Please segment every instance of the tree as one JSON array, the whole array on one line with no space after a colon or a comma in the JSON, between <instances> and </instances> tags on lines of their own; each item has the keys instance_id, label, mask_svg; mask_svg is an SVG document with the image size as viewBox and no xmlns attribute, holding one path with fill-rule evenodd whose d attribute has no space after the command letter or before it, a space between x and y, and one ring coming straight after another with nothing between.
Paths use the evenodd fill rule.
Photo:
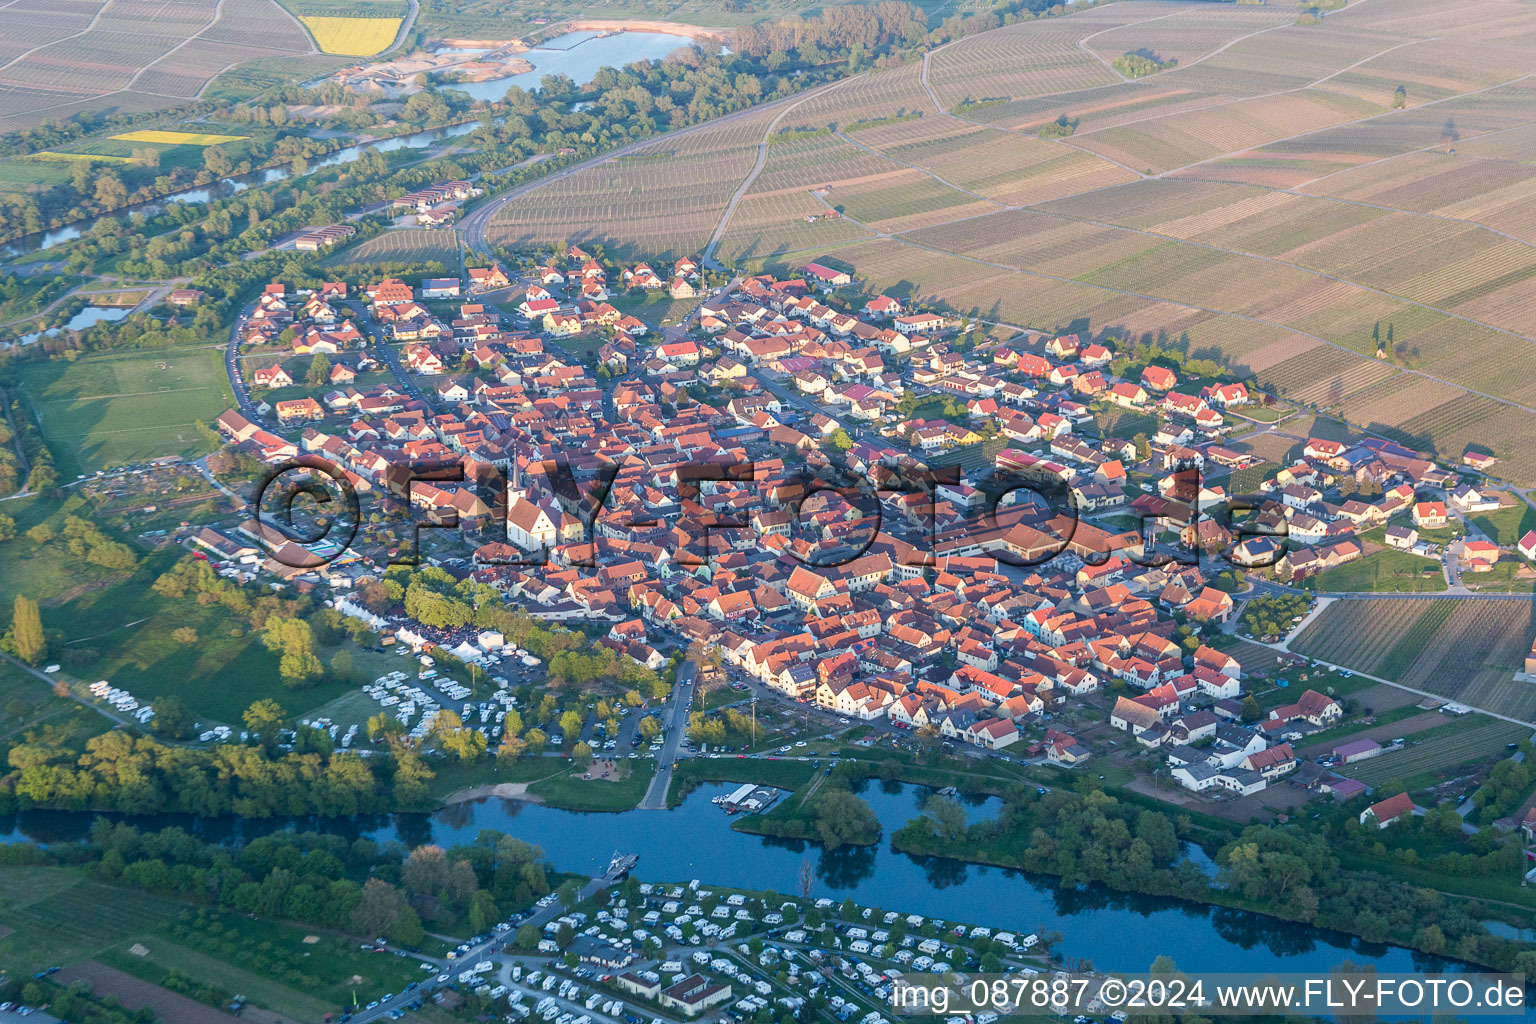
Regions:
<instances>
[{"instance_id":1,"label":"tree","mask_svg":"<svg viewBox=\"0 0 1536 1024\"><path fill-rule=\"evenodd\" d=\"M442 711L433 722L433 734L442 749L461 760L472 760L484 754L488 745L485 734L477 730L465 727L459 715L450 711Z\"/></svg>"},{"instance_id":2,"label":"tree","mask_svg":"<svg viewBox=\"0 0 1536 1024\"><path fill-rule=\"evenodd\" d=\"M285 685L295 689L316 681L323 673L323 667L316 653L313 632L309 623L303 619L272 616L266 620L263 635L263 643L267 648L280 656L279 673Z\"/></svg>"},{"instance_id":3,"label":"tree","mask_svg":"<svg viewBox=\"0 0 1536 1024\"><path fill-rule=\"evenodd\" d=\"M419 916L414 908L406 905L399 909L394 924L389 933L389 937L395 944L410 949L418 948L425 939L425 932Z\"/></svg>"},{"instance_id":4,"label":"tree","mask_svg":"<svg viewBox=\"0 0 1536 1024\"><path fill-rule=\"evenodd\" d=\"M379 878L370 878L363 885L361 899L349 917L349 926L354 933L364 937L383 936L392 931L398 920L404 902L400 893L395 887Z\"/></svg>"},{"instance_id":5,"label":"tree","mask_svg":"<svg viewBox=\"0 0 1536 1024\"><path fill-rule=\"evenodd\" d=\"M835 849L846 843L870 843L878 836L880 825L868 803L846 789L832 789L821 797L816 820L816 831L827 849Z\"/></svg>"},{"instance_id":6,"label":"tree","mask_svg":"<svg viewBox=\"0 0 1536 1024\"><path fill-rule=\"evenodd\" d=\"M151 722L151 729L157 735L173 739L184 739L192 734L195 724L194 718L183 702L173 696L157 697L154 702L155 714Z\"/></svg>"},{"instance_id":7,"label":"tree","mask_svg":"<svg viewBox=\"0 0 1536 1024\"><path fill-rule=\"evenodd\" d=\"M832 432L828 439L832 445L841 451L847 451L853 447L854 442L845 429L840 427Z\"/></svg>"},{"instance_id":8,"label":"tree","mask_svg":"<svg viewBox=\"0 0 1536 1024\"><path fill-rule=\"evenodd\" d=\"M530 952L536 950L541 937L541 933L537 926L530 923L522 925L517 931L515 941L518 949Z\"/></svg>"},{"instance_id":9,"label":"tree","mask_svg":"<svg viewBox=\"0 0 1536 1024\"><path fill-rule=\"evenodd\" d=\"M584 769L591 765L593 758L593 749L587 742L579 741L572 750L572 760L574 765L579 768Z\"/></svg>"},{"instance_id":10,"label":"tree","mask_svg":"<svg viewBox=\"0 0 1536 1024\"><path fill-rule=\"evenodd\" d=\"M1265 712L1254 696L1250 695L1243 700L1241 707L1241 717L1244 722L1255 722L1265 718Z\"/></svg>"},{"instance_id":11,"label":"tree","mask_svg":"<svg viewBox=\"0 0 1536 1024\"><path fill-rule=\"evenodd\" d=\"M251 733L260 735L266 741L273 742L287 717L283 708L274 700L268 698L255 701L245 711L242 719L245 726Z\"/></svg>"},{"instance_id":12,"label":"tree","mask_svg":"<svg viewBox=\"0 0 1536 1024\"><path fill-rule=\"evenodd\" d=\"M1138 461L1144 461L1151 456L1150 444L1146 434L1142 432L1138 432L1133 436L1133 441Z\"/></svg>"},{"instance_id":13,"label":"tree","mask_svg":"<svg viewBox=\"0 0 1536 1024\"><path fill-rule=\"evenodd\" d=\"M965 812L958 802L948 797L935 797L929 800L925 809L927 814L932 818L935 834L942 840L948 843L955 843L964 838L967 830L967 820Z\"/></svg>"},{"instance_id":14,"label":"tree","mask_svg":"<svg viewBox=\"0 0 1536 1024\"><path fill-rule=\"evenodd\" d=\"M575 880L568 879L558 888L557 893L558 898L563 907L568 911L574 908L579 901L580 895L580 887Z\"/></svg>"},{"instance_id":15,"label":"tree","mask_svg":"<svg viewBox=\"0 0 1536 1024\"><path fill-rule=\"evenodd\" d=\"M219 146L209 146L204 151L204 165L207 170L216 177L224 177L231 172L233 165L227 153Z\"/></svg>"},{"instance_id":16,"label":"tree","mask_svg":"<svg viewBox=\"0 0 1536 1024\"><path fill-rule=\"evenodd\" d=\"M37 602L18 593L13 604L13 618L10 639L16 656L29 664L36 665L46 657L48 647L47 640L41 622Z\"/></svg>"},{"instance_id":17,"label":"tree","mask_svg":"<svg viewBox=\"0 0 1536 1024\"><path fill-rule=\"evenodd\" d=\"M313 357L306 373L306 381L312 386L320 386L328 382L331 369L331 363L324 353L316 352Z\"/></svg>"},{"instance_id":18,"label":"tree","mask_svg":"<svg viewBox=\"0 0 1536 1024\"><path fill-rule=\"evenodd\" d=\"M0 514L0 543L11 541L16 537L17 533L16 524L14 518L8 515Z\"/></svg>"},{"instance_id":19,"label":"tree","mask_svg":"<svg viewBox=\"0 0 1536 1024\"><path fill-rule=\"evenodd\" d=\"M171 634L173 639L179 643L185 645L190 645L195 643L200 639L195 628L184 626L173 630Z\"/></svg>"},{"instance_id":20,"label":"tree","mask_svg":"<svg viewBox=\"0 0 1536 1024\"><path fill-rule=\"evenodd\" d=\"M1463 820L1453 804L1444 803L1427 810L1422 819L1422 825L1427 833L1444 837L1455 837L1461 833Z\"/></svg>"}]
</instances>

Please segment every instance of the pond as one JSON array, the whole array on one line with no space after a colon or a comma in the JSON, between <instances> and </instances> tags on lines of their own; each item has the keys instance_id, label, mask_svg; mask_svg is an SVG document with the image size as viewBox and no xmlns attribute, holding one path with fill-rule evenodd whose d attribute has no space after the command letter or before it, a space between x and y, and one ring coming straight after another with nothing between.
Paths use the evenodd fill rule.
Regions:
<instances>
[{"instance_id":1,"label":"pond","mask_svg":"<svg viewBox=\"0 0 1536 1024\"><path fill-rule=\"evenodd\" d=\"M62 327L57 327L23 336L18 340L22 345L31 344L45 336L55 336L65 329L80 330L98 323L121 320L131 313L131 307L99 307L87 306L75 315Z\"/></svg>"},{"instance_id":2,"label":"pond","mask_svg":"<svg viewBox=\"0 0 1536 1024\"><path fill-rule=\"evenodd\" d=\"M448 84L443 87L465 93L478 100L501 101L513 84L526 89L537 88L545 75L563 74L580 86L590 82L602 67L622 67L633 62L662 59L681 47L692 45L693 40L685 36L656 32L622 32L606 35L592 30L561 35L518 55L532 65L532 71L481 82Z\"/></svg>"},{"instance_id":3,"label":"pond","mask_svg":"<svg viewBox=\"0 0 1536 1024\"><path fill-rule=\"evenodd\" d=\"M162 817L144 822L150 828L179 823L210 841L234 841L283 828L313 828L416 846L428 842L443 846L471 842L483 828L501 831L540 846L558 870L597 874L616 850L640 855L636 876L653 881L700 880L727 886L796 893L802 865L809 863L817 874L813 895L1022 932L1053 930L1063 934L1060 950L1069 960L1088 959L1099 969L1145 971L1159 954L1170 955L1186 970L1322 972L1346 960L1375 964L1380 971L1455 969L1455 965L1403 949L1369 943L1344 935L1251 913L1157 897L1120 893L1099 884L1062 889L1050 876L893 852L888 838L918 812L930 790L902 783L868 782L860 790L885 828L880 844L828 851L804 842L766 838L732 830L730 817L710 801L735 785L703 785L672 811L635 810L619 813L578 813L520 801L491 798L456 804L429 815L396 815L357 820L251 822L234 819L199 820ZM93 815L31 811L0 822L0 837L51 842L83 838ZM999 801L962 799L973 822L996 814Z\"/></svg>"}]
</instances>

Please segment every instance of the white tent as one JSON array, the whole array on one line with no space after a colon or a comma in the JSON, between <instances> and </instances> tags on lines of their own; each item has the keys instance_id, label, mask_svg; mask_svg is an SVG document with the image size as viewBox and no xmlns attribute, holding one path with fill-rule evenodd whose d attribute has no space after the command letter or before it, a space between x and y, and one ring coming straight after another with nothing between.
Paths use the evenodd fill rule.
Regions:
<instances>
[{"instance_id":1,"label":"white tent","mask_svg":"<svg viewBox=\"0 0 1536 1024\"><path fill-rule=\"evenodd\" d=\"M465 662L470 662L479 660L482 656L481 650L465 641L460 643L457 647L453 648L451 652L454 656Z\"/></svg>"}]
</instances>

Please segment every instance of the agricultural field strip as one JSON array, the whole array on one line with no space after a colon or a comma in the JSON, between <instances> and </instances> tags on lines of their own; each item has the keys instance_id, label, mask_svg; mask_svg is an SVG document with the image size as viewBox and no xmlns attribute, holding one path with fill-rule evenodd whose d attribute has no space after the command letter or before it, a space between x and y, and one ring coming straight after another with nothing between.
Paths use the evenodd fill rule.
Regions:
<instances>
[{"instance_id":1,"label":"agricultural field strip","mask_svg":"<svg viewBox=\"0 0 1536 1024\"><path fill-rule=\"evenodd\" d=\"M720 241L725 233L729 222L741 201L766 165L769 146L768 140L785 116L805 103L821 95L862 77L862 73L852 79L842 80L808 92L786 106L770 122L763 132L759 143L755 164L732 195L721 214L706 246L703 251L703 258L707 261L713 258Z\"/></svg>"},{"instance_id":2,"label":"agricultural field strip","mask_svg":"<svg viewBox=\"0 0 1536 1024\"><path fill-rule=\"evenodd\" d=\"M1379 52L1370 55L1346 67L1335 70L1328 75L1314 81L1290 88L1248 97L1226 97L1207 104L1202 104L1179 111L1178 114L1155 114L1132 119L1099 129L1093 129L1082 134L1084 138L1098 131L1108 131L1148 121L1161 120L1187 113L1269 98L1308 89L1370 61L1376 59L1384 54L1400 47L1426 41L1424 38L1416 37L1396 44ZM921 83L939 113L967 123L983 127L990 127L1017 134L1032 134L1022 130L1010 128L965 117L947 110L938 98L929 81L929 60L931 56L954 43L949 43L924 53L921 71ZM1186 64L1134 80L1126 78L1111 67L1112 71L1122 79L1122 83L1148 80L1191 68L1244 41L1280 28L1289 27L1289 22L1269 26L1235 38ZM1059 138L1051 140L1065 147L1069 148L1104 159L1142 178L1150 176L1143 171L1110 157L1087 148L1068 139ZM1156 21L1172 15L1159 16L1108 28L1084 37L1084 41L1089 38L1108 32ZM1253 147L1246 148L1208 158L1208 160L1222 160ZM1150 177L1161 177L1184 169L1184 167L1175 167ZM1318 131L1329 130L1325 128L1312 130L1289 138L1296 138ZM1275 139L1270 142L1282 142L1288 139ZM1496 88L1507 83L1500 83L1489 88ZM1094 56L1103 61L1102 57L1094 52ZM1091 189L1080 194L1096 191ZM1467 93L1456 96L1473 94Z\"/></svg>"},{"instance_id":3,"label":"agricultural field strip","mask_svg":"<svg viewBox=\"0 0 1536 1024\"><path fill-rule=\"evenodd\" d=\"M83 36L92 30L110 5L110 0L106 0L98 10L89 23L82 29L74 34L40 44L22 53L0 65L1 71L41 50L60 43Z\"/></svg>"},{"instance_id":4,"label":"agricultural field strip","mask_svg":"<svg viewBox=\"0 0 1536 1024\"><path fill-rule=\"evenodd\" d=\"M213 18L196 33L190 36L137 71L127 83L115 89L77 95L57 103L28 108L24 113L32 114L123 94L132 94L179 100L187 100L188 96L136 90L132 87L141 76L190 42L202 38L204 34L219 27L224 5L229 0L219 0ZM295 51L258 43L244 42L228 44L252 51L249 55L226 65L207 78L192 99L200 99L218 77L241 64L266 57L298 55ZM0 71L43 49L78 38L89 33L111 3L107 0L89 24L77 33L41 44L0 65ZM309 54L319 54L309 35L301 29ZM267 0L282 10L273 0Z\"/></svg>"},{"instance_id":5,"label":"agricultural field strip","mask_svg":"<svg viewBox=\"0 0 1536 1024\"><path fill-rule=\"evenodd\" d=\"M293 55L294 51L281 47L275 47L253 42L235 44L247 50L263 50L265 54L250 54L227 64L208 77L192 99L199 99L219 76L248 61L264 56L284 56ZM123 89L131 90L142 76L190 43L202 39L203 34L219 26L225 4L232 0L218 0L214 19L196 34L187 38L152 62L139 69ZM146 91L150 95L166 95L179 99L184 97ZM310 53L319 53L311 41ZM305 40L312 39L306 31Z\"/></svg>"},{"instance_id":6,"label":"agricultural field strip","mask_svg":"<svg viewBox=\"0 0 1536 1024\"><path fill-rule=\"evenodd\" d=\"M919 250L980 265L1062 283L1080 286L1160 304L1169 304L1218 316L1224 316L1289 332L1334 348L1358 359L1364 358L1361 354L1340 343L1318 335L1260 317L1132 291L1023 268L1017 266L964 255L916 241L901 234L881 231L844 213L843 218L868 230L877 237L897 242ZM1536 414L1536 407L1469 388L1416 369L1400 368L1401 373L1412 374L1509 407ZM947 222L952 224L993 214L978 214ZM1002 323L1020 330L1026 329L1016 324ZM834 208L824 199L820 200L830 210Z\"/></svg>"},{"instance_id":7,"label":"agricultural field strip","mask_svg":"<svg viewBox=\"0 0 1536 1024\"><path fill-rule=\"evenodd\" d=\"M1164 239L1230 255L1246 257L1287 267L1365 291L1530 342L1536 342L1536 338L1403 296L1363 283L1278 258L1113 223L1042 209L1042 204L1010 205L974 192L953 183L925 167L903 161L874 149L841 132L835 132L837 137L871 154L926 173L942 185L998 206L1004 211L1025 211L1113 230L1122 230L1154 238ZM1271 192L1295 195L1299 198L1321 199L1411 216L1443 220L1481 229L1522 245L1532 246L1532 242L1469 219L1403 209L1359 200L1350 200L1264 186L1250 186ZM981 213L935 223L927 227L938 227L987 216ZM1102 188L1072 194L1074 199ZM1122 187L1123 183L1102 187L1106 189ZM1108 158L1082 150L1103 160Z\"/></svg>"},{"instance_id":8,"label":"agricultural field strip","mask_svg":"<svg viewBox=\"0 0 1536 1024\"><path fill-rule=\"evenodd\" d=\"M1429 107L1448 102L1461 100L1521 83L1536 76L1536 71L1527 73L1480 88L1452 94L1415 105L1411 110L1417 112ZM1396 110L1387 110L1380 113L1336 123L1325 127L1311 129L1291 135L1271 140L1263 145L1271 146L1352 126L1364 124L1380 118L1401 114ZM1260 147L1247 146L1236 150L1195 161L1152 176L1163 177L1184 172L1190 169L1225 160ZM1310 184L1326 175L1300 184ZM1291 92L1296 90L1283 90L1280 92Z\"/></svg>"},{"instance_id":9,"label":"agricultural field strip","mask_svg":"<svg viewBox=\"0 0 1536 1024\"><path fill-rule=\"evenodd\" d=\"M1416 37L1400 41L1313 81L1290 88L1248 97L1226 98L1180 111L1176 114L1161 114L1151 115L1084 132L1080 138L1086 138L1098 132L1114 130L1146 121L1172 119L1186 113L1270 98L1303 91L1314 87L1402 47L1432 41L1436 38ZM1149 176L1142 171L1080 145L1070 139L1051 139L1062 146L1108 160L1142 178L1170 176L1194 167L1227 159L1251 150L1251 146L1205 158ZM973 125L1026 135L1030 133L965 117L946 110L938 99L929 81L929 58L952 43L927 51L922 62L921 83L939 114ZM1150 75L1136 81L1148 80L1188 69L1245 40L1290 25L1286 23L1267 27L1237 38L1185 65ZM1414 111L1450 100L1457 100L1513 85L1530 78L1535 72L1473 90L1458 92L1413 106ZM1387 110L1369 116L1270 140L1267 145L1287 142L1354 124L1358 124L1401 112ZM1092 35L1158 20L1170 15L1160 16L1106 29ZM1507 128L1479 134L1476 138L1512 130ZM1306 186L1339 171L1301 183ZM1087 194L1101 189L1088 189L1078 195ZM1432 145L1416 151L1432 149ZM1100 188L1112 188L1116 185L1107 185ZM1530 127L1526 124L1514 127Z\"/></svg>"},{"instance_id":10,"label":"agricultural field strip","mask_svg":"<svg viewBox=\"0 0 1536 1024\"><path fill-rule=\"evenodd\" d=\"M836 131L834 136L875 156L924 173L940 184L958 192L966 194L982 201L994 204L1002 210L1013 210L1019 208L977 193L954 183L925 167L904 161L875 149L858 141L844 132ZM952 220L940 223L953 223Z\"/></svg>"},{"instance_id":11,"label":"agricultural field strip","mask_svg":"<svg viewBox=\"0 0 1536 1024\"><path fill-rule=\"evenodd\" d=\"M1423 697L1443 702L1448 699L1444 694L1420 689L1398 682L1346 665L1335 664L1314 655L1312 659L1331 669L1349 671L1356 675ZM1536 727L1536 722L1516 718L1469 704L1462 700L1455 701L1491 718L1528 728ZM1465 600L1467 596L1425 598L1421 595L1398 595L1402 600ZM1373 594L1373 599L1393 599L1391 594ZM1279 645L1261 644L1275 650L1289 650Z\"/></svg>"},{"instance_id":12,"label":"agricultural field strip","mask_svg":"<svg viewBox=\"0 0 1536 1024\"><path fill-rule=\"evenodd\" d=\"M1388 162L1437 150L1444 142L1438 141L1431 144L1383 157L1375 158L1368 163L1347 167L1318 176L1281 191L1291 191L1307 188L1334 176L1360 170L1364 167L1377 167ZM1468 142L1479 142L1512 132L1521 131L1530 131L1536 122L1527 122L1502 128L1488 130L1469 137ZM1466 160L1502 163L1507 162L1503 158L1464 154ZM1324 196L1328 198L1338 198L1317 192L1302 192L1296 194ZM1433 214L1422 214L1429 217Z\"/></svg>"},{"instance_id":13,"label":"agricultural field strip","mask_svg":"<svg viewBox=\"0 0 1536 1024\"><path fill-rule=\"evenodd\" d=\"M1097 60L1120 79L1123 84L1133 81L1113 66L1113 63L1088 45L1089 40L1128 27L1124 25L1114 25L1080 38L1077 42L1079 48ZM1131 23L1133 25L1142 25L1180 15L1187 12L1176 10L1163 15Z\"/></svg>"},{"instance_id":14,"label":"agricultural field strip","mask_svg":"<svg viewBox=\"0 0 1536 1024\"><path fill-rule=\"evenodd\" d=\"M478 255L491 256L492 251L486 236L487 228L498 219L498 215L510 203L540 189L601 166L611 164L653 146L677 141L718 128L724 124L762 114L773 109L775 105L794 101L796 97L790 96L745 108L716 119L636 141L579 162L545 177L535 179L500 194L491 202L480 205L461 221L459 227L467 247ZM858 79L863 75L833 83L842 86Z\"/></svg>"},{"instance_id":15,"label":"agricultural field strip","mask_svg":"<svg viewBox=\"0 0 1536 1024\"><path fill-rule=\"evenodd\" d=\"M1169 121L1187 114L1283 96L1312 89L1333 78L1346 73L1356 67L1374 60L1399 48L1431 41L1420 38L1412 38L1397 43L1318 79L1295 87L1247 96L1219 98L1211 102L1181 109L1175 112L1153 114L1142 117L1130 119L1100 128L1093 128L1074 135L1074 139L1086 138L1099 133L1112 131L1139 124L1155 121ZM1355 122L1342 122L1325 128L1314 129L1289 138L1294 138L1320 131L1325 131ZM1209 158L1215 160L1220 160L1249 150L1243 149ZM1176 68L1146 76L1142 80L1173 73L1181 69ZM1185 169L1180 167L1152 176L1159 177ZM1363 120L1386 115L1395 111L1384 111ZM1466 93L1444 98L1460 98ZM1071 145L1066 139L1056 140ZM1273 142L1282 142L1288 139L1277 139Z\"/></svg>"},{"instance_id":16,"label":"agricultural field strip","mask_svg":"<svg viewBox=\"0 0 1536 1024\"><path fill-rule=\"evenodd\" d=\"M1352 286L1373 294L1448 317L1531 343L1536 343L1536 339L1509 328L1504 328L1353 280L1274 257L1222 247L1210 243L1177 237L1078 216L1039 209L1034 205L1022 209L1032 213L1189 245L1206 250L1260 261L1297 270L1327 280ZM1415 212L1382 207L1378 208L1412 216ZM1454 218L1442 218L1481 228L1484 226ZM1505 235L1509 240L1528 246L1531 242ZM1290 190L1271 190L1285 192Z\"/></svg>"}]
</instances>

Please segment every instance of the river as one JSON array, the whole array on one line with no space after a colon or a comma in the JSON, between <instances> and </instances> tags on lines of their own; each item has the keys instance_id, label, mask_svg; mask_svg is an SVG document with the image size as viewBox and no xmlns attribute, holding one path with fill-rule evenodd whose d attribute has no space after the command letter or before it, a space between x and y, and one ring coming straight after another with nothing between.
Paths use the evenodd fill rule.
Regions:
<instances>
[{"instance_id":1,"label":"river","mask_svg":"<svg viewBox=\"0 0 1536 1024\"><path fill-rule=\"evenodd\" d=\"M699 880L736 887L796 892L802 864L809 861L816 871L815 897L851 898L860 904L1026 932L1054 929L1064 936L1059 949L1069 960L1088 959L1098 968L1144 972L1159 954L1168 954L1185 970L1318 972L1347 960L1397 972L1456 968L1435 958L1257 914L1157 897L1120 893L1100 884L1063 889L1049 876L892 852L888 838L918 812L927 789L907 784L870 781L861 790L885 829L877 846L826 851L807 843L766 838L731 830L731 819L710 800L735 785L701 785L676 810L579 813L524 802L491 798L452 805L430 815L395 815L356 820L251 822L232 818L201 821L164 816L143 822L147 828L180 823L209 841L234 841L283 828L314 828L415 846L429 842L444 846L472 841L481 829L499 830L540 846L557 869L597 875L616 851L639 853L638 878L657 881ZM0 819L0 840L56 842L83 838L94 816L56 812L31 812ZM999 801L993 798L967 806L973 821L996 814Z\"/></svg>"},{"instance_id":2,"label":"river","mask_svg":"<svg viewBox=\"0 0 1536 1024\"><path fill-rule=\"evenodd\" d=\"M151 218L162 214L171 203L204 205L216 199L228 198L252 187L285 180L293 176L289 167L285 165L221 179L202 186L190 187L152 200L123 207L105 216L118 217L139 213ZM308 160L309 172L355 160L370 148L385 153L401 149L424 148L447 139L467 134L480 127L478 120L445 127L426 130L368 142L360 142ZM23 237L0 247L0 255L10 258L47 249L80 237L89 229L90 220Z\"/></svg>"}]
</instances>

